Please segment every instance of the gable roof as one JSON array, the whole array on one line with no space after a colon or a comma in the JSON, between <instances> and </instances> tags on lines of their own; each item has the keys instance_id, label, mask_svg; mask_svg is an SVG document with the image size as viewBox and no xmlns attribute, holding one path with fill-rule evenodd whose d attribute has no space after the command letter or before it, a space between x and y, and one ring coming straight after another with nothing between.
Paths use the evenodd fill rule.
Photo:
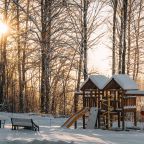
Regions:
<instances>
[{"instance_id":1,"label":"gable roof","mask_svg":"<svg viewBox=\"0 0 144 144\"><path fill-rule=\"evenodd\" d=\"M112 89L112 82L115 84L117 84L117 86L122 88L124 90L137 90L138 88L138 86L134 80L130 78L127 74L120 74L116 75L113 75L107 82L104 87L104 88L108 89L110 86Z\"/></svg>"},{"instance_id":2,"label":"gable roof","mask_svg":"<svg viewBox=\"0 0 144 144\"><path fill-rule=\"evenodd\" d=\"M80 88L81 90L88 89L93 89L97 88L101 90L102 90L104 86L108 80L108 78L106 76L102 75L90 75L84 82L81 86Z\"/></svg>"}]
</instances>

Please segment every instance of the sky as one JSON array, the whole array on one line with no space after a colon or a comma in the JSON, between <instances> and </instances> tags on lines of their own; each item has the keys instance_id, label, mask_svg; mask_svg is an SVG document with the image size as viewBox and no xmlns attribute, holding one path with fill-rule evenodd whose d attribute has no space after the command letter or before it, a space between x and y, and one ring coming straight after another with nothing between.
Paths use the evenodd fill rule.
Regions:
<instances>
[{"instance_id":1,"label":"sky","mask_svg":"<svg viewBox=\"0 0 144 144\"><path fill-rule=\"evenodd\" d=\"M107 6L106 7L102 7L104 8L100 11L98 18L100 17L103 22L99 27L97 27L93 34L92 33L91 37L98 37L102 34L103 34L98 43L90 49L88 51L88 67L89 73L92 70L94 70L98 72L99 74L103 74L107 76L111 76L111 60L112 52L110 48L108 47L111 47L112 43L111 39L111 35L108 24L112 17L111 14L111 7Z\"/></svg>"},{"instance_id":2,"label":"sky","mask_svg":"<svg viewBox=\"0 0 144 144\"><path fill-rule=\"evenodd\" d=\"M109 36L110 35L104 34L104 36L103 36L98 44L94 46L90 49L88 51L88 68L89 72L92 70L94 70L98 72L100 74L106 75L107 76L111 76L111 58L112 52L110 48L109 47L112 43ZM102 34L104 32L108 33L108 31L106 28L106 27L101 30Z\"/></svg>"},{"instance_id":3,"label":"sky","mask_svg":"<svg viewBox=\"0 0 144 144\"><path fill-rule=\"evenodd\" d=\"M88 52L88 69L91 70L89 69L93 69L97 71L98 71L99 74L103 74L107 76L111 75L111 50L103 45L102 47L102 45L99 47L94 49L90 49Z\"/></svg>"}]
</instances>

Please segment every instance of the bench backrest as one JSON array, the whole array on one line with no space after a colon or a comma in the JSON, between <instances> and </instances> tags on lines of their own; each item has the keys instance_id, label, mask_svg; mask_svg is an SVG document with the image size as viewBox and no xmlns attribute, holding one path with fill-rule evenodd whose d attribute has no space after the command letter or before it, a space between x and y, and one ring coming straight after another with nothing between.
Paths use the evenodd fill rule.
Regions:
<instances>
[{"instance_id":1,"label":"bench backrest","mask_svg":"<svg viewBox=\"0 0 144 144\"><path fill-rule=\"evenodd\" d=\"M32 119L18 118L11 118L12 123L13 125L26 126L32 126L33 122Z\"/></svg>"}]
</instances>

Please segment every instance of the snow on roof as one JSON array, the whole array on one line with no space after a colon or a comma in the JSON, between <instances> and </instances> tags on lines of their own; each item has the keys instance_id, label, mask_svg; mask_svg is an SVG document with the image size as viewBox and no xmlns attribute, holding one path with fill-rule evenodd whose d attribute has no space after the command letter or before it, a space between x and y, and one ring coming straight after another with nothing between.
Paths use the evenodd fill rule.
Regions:
<instances>
[{"instance_id":1,"label":"snow on roof","mask_svg":"<svg viewBox=\"0 0 144 144\"><path fill-rule=\"evenodd\" d=\"M126 92L126 95L131 95L144 96L144 91L140 90L130 90Z\"/></svg>"},{"instance_id":2,"label":"snow on roof","mask_svg":"<svg viewBox=\"0 0 144 144\"><path fill-rule=\"evenodd\" d=\"M90 79L96 87L100 89L104 89L103 88L105 84L108 80L108 78L106 76L102 75L90 75L84 82L81 86L80 90Z\"/></svg>"},{"instance_id":3,"label":"snow on roof","mask_svg":"<svg viewBox=\"0 0 144 144\"><path fill-rule=\"evenodd\" d=\"M113 80L114 80L120 85L122 89L127 90L137 90L138 88L138 86L135 81L130 78L127 74L120 74L116 75L113 75L109 80L109 81L108 80L105 86L109 84L108 83Z\"/></svg>"}]
</instances>

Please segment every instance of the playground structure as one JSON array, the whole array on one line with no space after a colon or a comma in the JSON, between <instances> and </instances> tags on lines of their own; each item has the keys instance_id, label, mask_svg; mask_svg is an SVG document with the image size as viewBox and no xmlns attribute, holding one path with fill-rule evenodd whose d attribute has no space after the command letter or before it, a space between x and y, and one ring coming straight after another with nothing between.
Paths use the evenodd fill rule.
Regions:
<instances>
[{"instance_id":1,"label":"playground structure","mask_svg":"<svg viewBox=\"0 0 144 144\"><path fill-rule=\"evenodd\" d=\"M136 106L136 97L139 96L144 96L144 91L142 91L138 90L138 87L134 80L132 80L129 76L124 74L119 74L121 75L115 75L113 76L109 79L106 77L102 75L93 75L88 78L82 85L80 90L82 91L78 92L75 92L75 113L79 112L78 111L79 98L81 97L83 108L90 108L94 107L98 109L96 115L95 120L91 121L95 127L93 128L98 128L111 129L113 126L114 122L117 122L117 127L123 130L125 129L125 126L126 116L130 113L133 120L133 125L137 127L137 120L136 115L137 111ZM88 117L84 114L80 116L83 117L83 128L87 128L88 123L87 123L90 116ZM72 122L75 122L75 128L77 128L77 119L76 119Z\"/></svg>"}]
</instances>

